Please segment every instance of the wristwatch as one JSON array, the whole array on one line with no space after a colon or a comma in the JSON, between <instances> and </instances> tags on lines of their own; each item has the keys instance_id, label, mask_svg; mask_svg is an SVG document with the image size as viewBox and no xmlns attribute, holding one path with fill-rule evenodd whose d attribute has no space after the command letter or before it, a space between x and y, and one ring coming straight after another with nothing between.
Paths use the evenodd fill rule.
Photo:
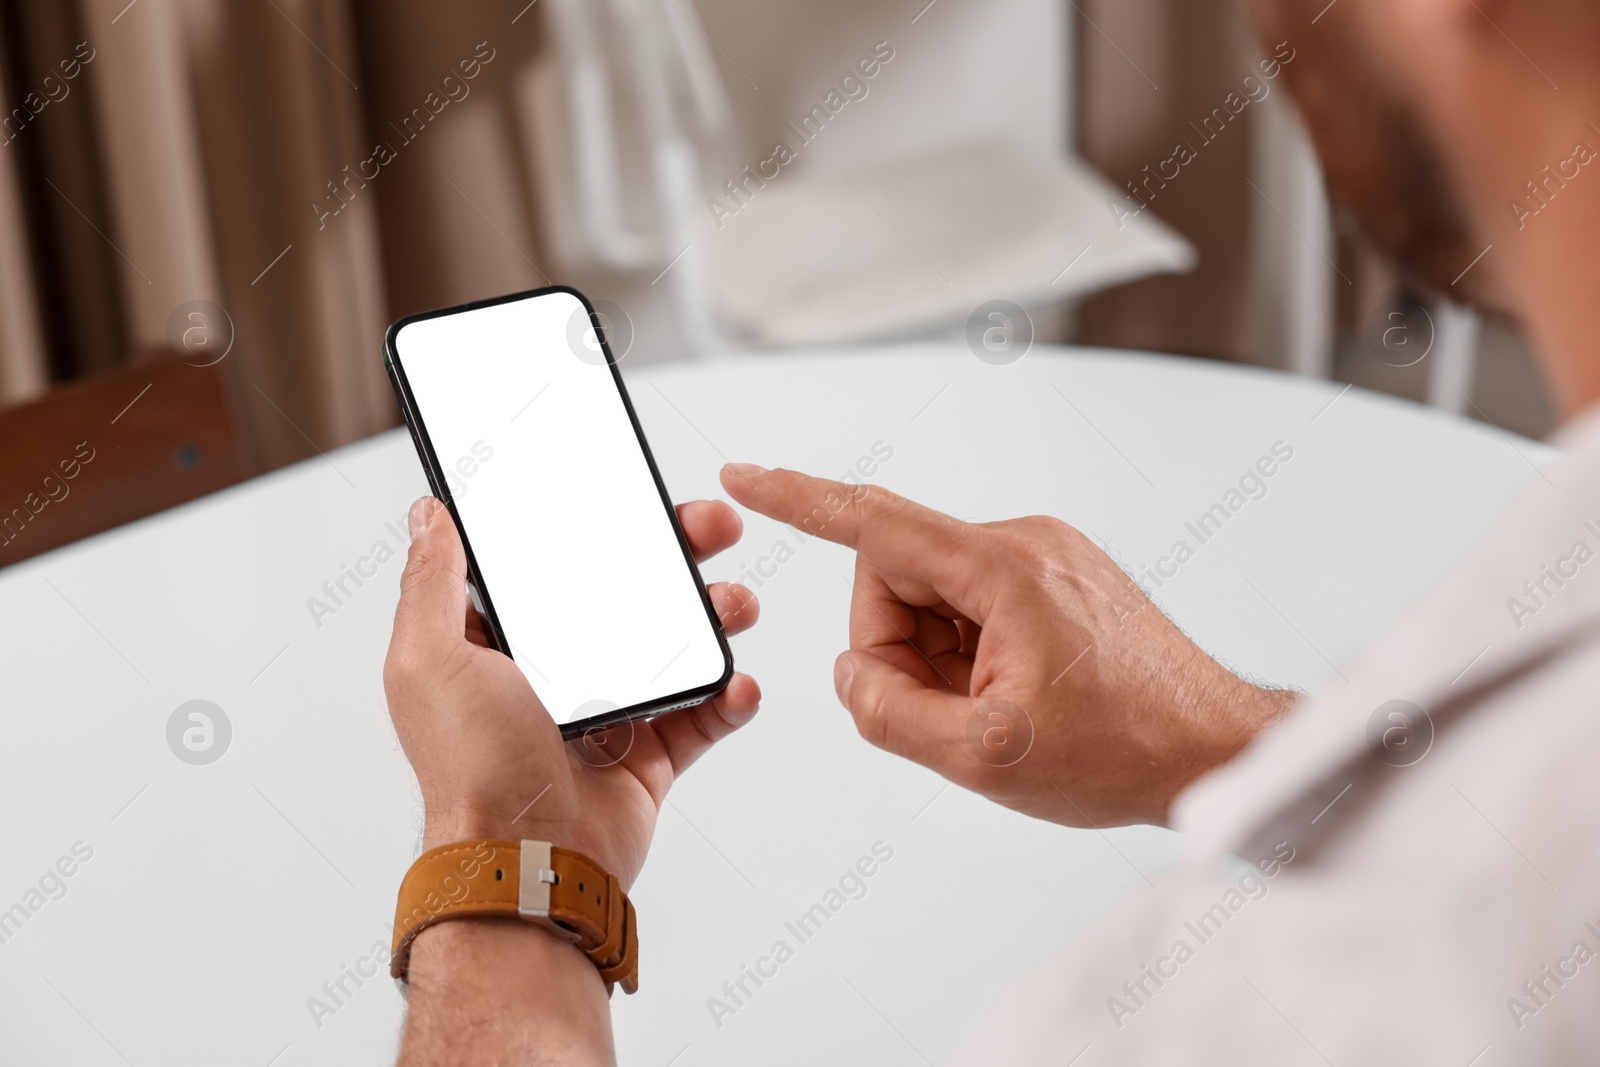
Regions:
<instances>
[{"instance_id":1,"label":"wristwatch","mask_svg":"<svg viewBox=\"0 0 1600 1067\"><path fill-rule=\"evenodd\" d=\"M637 990L638 939L634 907L613 875L584 854L540 841L489 840L449 844L431 849L419 856L402 881L397 904L390 968L392 977L406 979L411 945L418 933L437 922L465 918L492 917L518 918L545 926L560 937L577 945L597 966L609 992L618 983L629 995Z\"/></svg>"}]
</instances>

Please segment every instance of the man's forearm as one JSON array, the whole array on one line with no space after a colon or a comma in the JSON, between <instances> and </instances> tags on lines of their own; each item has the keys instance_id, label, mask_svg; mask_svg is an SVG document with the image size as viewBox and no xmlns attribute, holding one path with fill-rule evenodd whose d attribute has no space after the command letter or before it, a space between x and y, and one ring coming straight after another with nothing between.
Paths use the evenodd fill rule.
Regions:
<instances>
[{"instance_id":1,"label":"man's forearm","mask_svg":"<svg viewBox=\"0 0 1600 1067\"><path fill-rule=\"evenodd\" d=\"M398 1067L597 1065L614 1063L609 1001L599 972L580 950L540 927L514 919L466 919L439 923L419 934L413 946L410 965L410 1005Z\"/></svg>"}]
</instances>

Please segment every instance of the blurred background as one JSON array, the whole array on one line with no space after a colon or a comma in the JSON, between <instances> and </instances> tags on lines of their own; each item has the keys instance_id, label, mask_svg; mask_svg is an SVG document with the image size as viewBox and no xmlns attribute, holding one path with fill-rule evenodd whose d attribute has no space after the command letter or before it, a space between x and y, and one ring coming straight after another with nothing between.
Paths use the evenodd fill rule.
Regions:
<instances>
[{"instance_id":1,"label":"blurred background","mask_svg":"<svg viewBox=\"0 0 1600 1067\"><path fill-rule=\"evenodd\" d=\"M388 322L417 311L560 282L590 294L624 367L656 361L780 359L797 349L943 338L980 346L990 330L1043 342L1144 349L1262 365L1391 392L1538 438L1553 416L1515 329L1414 290L1329 205L1281 76L1294 50L1257 40L1234 0L812 0L462 0L0 0L0 529L0 565L398 425L379 355ZM73 486L83 503L29 529L43 476L82 446L95 454Z\"/></svg>"}]
</instances>

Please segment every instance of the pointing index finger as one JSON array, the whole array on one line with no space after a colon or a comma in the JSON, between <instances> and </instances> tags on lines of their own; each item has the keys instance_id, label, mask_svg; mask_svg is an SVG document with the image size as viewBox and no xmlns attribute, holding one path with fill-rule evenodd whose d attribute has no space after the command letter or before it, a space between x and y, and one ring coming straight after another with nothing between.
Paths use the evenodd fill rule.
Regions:
<instances>
[{"instance_id":1,"label":"pointing index finger","mask_svg":"<svg viewBox=\"0 0 1600 1067\"><path fill-rule=\"evenodd\" d=\"M977 547L970 525L876 486L842 483L784 469L770 470L747 464L731 464L723 469L722 484L732 497L746 507L829 541L850 547L883 568L934 585L953 604L963 607Z\"/></svg>"}]
</instances>

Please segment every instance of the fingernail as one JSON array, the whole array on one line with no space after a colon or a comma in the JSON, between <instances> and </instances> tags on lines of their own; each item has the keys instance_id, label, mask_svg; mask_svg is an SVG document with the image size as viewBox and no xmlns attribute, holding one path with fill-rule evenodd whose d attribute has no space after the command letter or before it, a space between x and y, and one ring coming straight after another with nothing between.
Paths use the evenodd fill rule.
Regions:
<instances>
[{"instance_id":1,"label":"fingernail","mask_svg":"<svg viewBox=\"0 0 1600 1067\"><path fill-rule=\"evenodd\" d=\"M847 653L840 656L836 662L835 675L836 692L842 704L848 709L850 705L850 691L855 671L853 660Z\"/></svg>"},{"instance_id":2,"label":"fingernail","mask_svg":"<svg viewBox=\"0 0 1600 1067\"><path fill-rule=\"evenodd\" d=\"M727 472L746 477L766 473L766 468L751 463L727 463L724 468Z\"/></svg>"},{"instance_id":3,"label":"fingernail","mask_svg":"<svg viewBox=\"0 0 1600 1067\"><path fill-rule=\"evenodd\" d=\"M408 514L408 526L410 535L414 538L426 527L433 516L442 505L437 499L431 496L425 496L414 503Z\"/></svg>"}]
</instances>

